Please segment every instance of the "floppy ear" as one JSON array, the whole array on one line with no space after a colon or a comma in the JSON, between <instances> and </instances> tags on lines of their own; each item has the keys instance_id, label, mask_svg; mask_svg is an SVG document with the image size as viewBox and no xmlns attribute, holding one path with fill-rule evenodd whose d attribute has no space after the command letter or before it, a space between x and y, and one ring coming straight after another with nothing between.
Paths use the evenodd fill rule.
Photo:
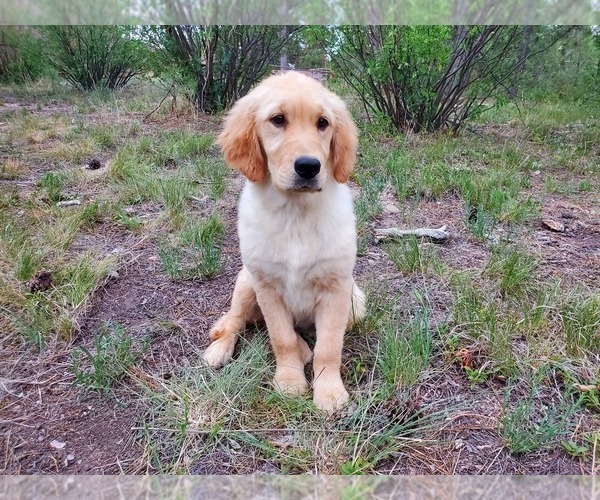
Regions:
<instances>
[{"instance_id":1,"label":"floppy ear","mask_svg":"<svg viewBox=\"0 0 600 500\"><path fill-rule=\"evenodd\" d=\"M225 118L224 128L217 140L222 150L227 163L238 170L251 181L258 182L263 180L267 172L267 165L257 133L255 122L255 114L256 108L247 95L235 103Z\"/></svg>"},{"instance_id":2,"label":"floppy ear","mask_svg":"<svg viewBox=\"0 0 600 500\"><path fill-rule=\"evenodd\" d=\"M333 161L333 171L335 180L340 183L345 183L349 178L354 166L356 158L356 151L358 139L358 133L357 128L350 114L342 102L341 106L335 111L335 117L336 115L331 146Z\"/></svg>"}]
</instances>

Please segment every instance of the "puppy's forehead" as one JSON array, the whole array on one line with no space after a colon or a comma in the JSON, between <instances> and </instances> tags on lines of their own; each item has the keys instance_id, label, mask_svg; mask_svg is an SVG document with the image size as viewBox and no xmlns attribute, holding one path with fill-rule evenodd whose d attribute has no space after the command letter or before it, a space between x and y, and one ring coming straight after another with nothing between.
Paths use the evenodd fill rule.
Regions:
<instances>
[{"instance_id":1,"label":"puppy's forehead","mask_svg":"<svg viewBox=\"0 0 600 500\"><path fill-rule=\"evenodd\" d=\"M262 92L258 97L260 103L258 111L262 118L267 118L279 113L290 116L312 116L316 115L327 114L327 110L331 107L328 97L324 93L305 92L300 88L293 88L289 89L276 89L269 91Z\"/></svg>"}]
</instances>

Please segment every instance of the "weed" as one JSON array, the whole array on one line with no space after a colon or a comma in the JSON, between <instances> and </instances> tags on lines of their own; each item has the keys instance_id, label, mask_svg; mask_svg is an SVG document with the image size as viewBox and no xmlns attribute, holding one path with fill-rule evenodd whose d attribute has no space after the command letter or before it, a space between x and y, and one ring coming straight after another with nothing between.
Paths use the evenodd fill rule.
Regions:
<instances>
[{"instance_id":1,"label":"weed","mask_svg":"<svg viewBox=\"0 0 600 500\"><path fill-rule=\"evenodd\" d=\"M79 308L97 286L102 278L106 276L106 272L112 261L96 262L90 254L85 254L78 261L56 273L55 281L65 304L75 309Z\"/></svg>"},{"instance_id":2,"label":"weed","mask_svg":"<svg viewBox=\"0 0 600 500\"><path fill-rule=\"evenodd\" d=\"M416 382L424 369L428 366L432 348L432 342L429 324L428 313L426 309L416 311L414 318L403 328L399 328L399 318L388 318L384 328L380 329L376 362L378 370L384 382L393 386L410 386Z\"/></svg>"},{"instance_id":3,"label":"weed","mask_svg":"<svg viewBox=\"0 0 600 500\"><path fill-rule=\"evenodd\" d=\"M485 241L489 240L491 237L494 229L496 225L496 221L484 210L482 206L476 207L472 207L466 204L466 225L469 231L480 240Z\"/></svg>"},{"instance_id":4,"label":"weed","mask_svg":"<svg viewBox=\"0 0 600 500\"><path fill-rule=\"evenodd\" d=\"M537 263L535 259L529 255L509 244L494 245L484 272L485 275L498 280L499 289L504 297L508 296L517 297L525 295L531 291L535 284L535 276L534 272L537 267Z\"/></svg>"},{"instance_id":5,"label":"weed","mask_svg":"<svg viewBox=\"0 0 600 500\"><path fill-rule=\"evenodd\" d=\"M420 243L416 237L413 236L396 242L387 244L385 249L392 261L400 271L409 273L418 272L425 274L432 270L437 273L442 272L443 266L437 254L434 244L428 243Z\"/></svg>"},{"instance_id":6,"label":"weed","mask_svg":"<svg viewBox=\"0 0 600 500\"><path fill-rule=\"evenodd\" d=\"M81 228L92 228L102 221L106 217L110 218L110 213L111 208L109 204L104 202L94 201L94 202L84 205L80 212Z\"/></svg>"},{"instance_id":7,"label":"weed","mask_svg":"<svg viewBox=\"0 0 600 500\"><path fill-rule=\"evenodd\" d=\"M177 247L172 244L167 238L160 238L156 243L159 257L163 266L163 270L173 279L177 279L181 276L180 263L180 253Z\"/></svg>"},{"instance_id":8,"label":"weed","mask_svg":"<svg viewBox=\"0 0 600 500\"><path fill-rule=\"evenodd\" d=\"M94 337L93 346L93 352L82 346L73 353L71 369L75 377L74 383L90 389L106 392L119 380L126 375L128 370L143 354L148 346L145 342L139 350L134 348L132 339L120 325L104 324L101 332ZM88 369L82 368L83 360L92 366Z\"/></svg>"},{"instance_id":9,"label":"weed","mask_svg":"<svg viewBox=\"0 0 600 500\"><path fill-rule=\"evenodd\" d=\"M169 178L167 179L161 179L158 181L159 195L164 207L168 210L171 215L181 215L185 207L185 204L191 194L193 188L191 184L179 178Z\"/></svg>"},{"instance_id":10,"label":"weed","mask_svg":"<svg viewBox=\"0 0 600 500\"><path fill-rule=\"evenodd\" d=\"M115 129L111 127L105 126L98 126L90 129L89 133L92 139L97 146L103 148L109 148L115 145L115 140Z\"/></svg>"},{"instance_id":11,"label":"weed","mask_svg":"<svg viewBox=\"0 0 600 500\"><path fill-rule=\"evenodd\" d=\"M488 377L488 373L483 370L483 368L475 369L471 368L467 366L463 366L468 379L472 387L478 384L484 383Z\"/></svg>"},{"instance_id":12,"label":"weed","mask_svg":"<svg viewBox=\"0 0 600 500\"><path fill-rule=\"evenodd\" d=\"M562 321L562 326L566 339L567 351L572 354L576 354L587 351L596 352L600 351L600 295L594 295L585 297L580 293L574 292L559 308L559 314Z\"/></svg>"},{"instance_id":13,"label":"weed","mask_svg":"<svg viewBox=\"0 0 600 500\"><path fill-rule=\"evenodd\" d=\"M213 213L198 224L190 224L182 230L181 238L183 243L192 253L195 266L190 272L192 277L197 275L207 277L212 277L219 273L221 266L221 247L225 229L223 222L217 214Z\"/></svg>"},{"instance_id":14,"label":"weed","mask_svg":"<svg viewBox=\"0 0 600 500\"><path fill-rule=\"evenodd\" d=\"M130 231L137 232L141 229L142 225L139 219L131 216L124 210L122 208L118 208L113 218L116 222L124 227Z\"/></svg>"},{"instance_id":15,"label":"weed","mask_svg":"<svg viewBox=\"0 0 600 500\"><path fill-rule=\"evenodd\" d=\"M195 165L195 180L208 184L207 189L212 200L215 201L222 196L225 191L227 184L227 174L229 170L228 168L222 160L213 158L200 158Z\"/></svg>"},{"instance_id":16,"label":"weed","mask_svg":"<svg viewBox=\"0 0 600 500\"><path fill-rule=\"evenodd\" d=\"M0 167L0 180L10 180L18 178L25 172L26 168L25 164L19 160L14 158L9 157L2 160Z\"/></svg>"},{"instance_id":17,"label":"weed","mask_svg":"<svg viewBox=\"0 0 600 500\"><path fill-rule=\"evenodd\" d=\"M42 260L42 256L38 250L29 246L23 246L17 256L16 263L15 276L18 280L23 281L31 279L41 264Z\"/></svg>"},{"instance_id":18,"label":"weed","mask_svg":"<svg viewBox=\"0 0 600 500\"><path fill-rule=\"evenodd\" d=\"M552 406L540 407L539 382L534 380L531 384L527 396L518 400L516 404L510 407L509 400L511 394L516 386L510 381L505 392L503 406L503 415L501 421L500 433L511 452L517 454L527 453L551 445L571 431L572 425L569 419L579 406L575 403L569 403L564 399Z\"/></svg>"},{"instance_id":19,"label":"weed","mask_svg":"<svg viewBox=\"0 0 600 500\"><path fill-rule=\"evenodd\" d=\"M46 172L42 177L38 184L45 189L48 200L52 203L56 203L62 199L62 191L66 183L66 175L61 173L53 172Z\"/></svg>"}]
</instances>

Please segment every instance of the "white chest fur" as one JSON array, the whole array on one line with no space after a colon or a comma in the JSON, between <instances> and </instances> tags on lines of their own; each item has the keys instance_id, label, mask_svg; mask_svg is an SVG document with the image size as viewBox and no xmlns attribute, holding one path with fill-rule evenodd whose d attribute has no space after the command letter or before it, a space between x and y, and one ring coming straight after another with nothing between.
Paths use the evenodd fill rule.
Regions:
<instances>
[{"instance_id":1,"label":"white chest fur","mask_svg":"<svg viewBox=\"0 0 600 500\"><path fill-rule=\"evenodd\" d=\"M254 278L264 280L276 289L297 322L306 324L315 320L310 315L318 298L314 288L326 283L333 276L346 280L351 280L356 251L356 234L351 195L348 186L330 182L319 193L283 193L269 185L247 183L240 198L238 226L242 261Z\"/></svg>"}]
</instances>

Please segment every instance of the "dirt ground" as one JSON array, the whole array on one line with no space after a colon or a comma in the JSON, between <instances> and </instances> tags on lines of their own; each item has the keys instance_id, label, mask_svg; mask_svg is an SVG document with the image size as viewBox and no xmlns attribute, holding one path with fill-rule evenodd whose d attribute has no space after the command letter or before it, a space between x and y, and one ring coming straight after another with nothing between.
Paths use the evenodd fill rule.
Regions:
<instances>
[{"instance_id":1,"label":"dirt ground","mask_svg":"<svg viewBox=\"0 0 600 500\"><path fill-rule=\"evenodd\" d=\"M157 472L148 469L140 430L145 418L143 406L132 396L133 379L151 371L168 380L179 367L196 361L208 342L208 330L212 322L226 309L240 264L235 227L236 199L242 182L234 174L221 208L226 224L225 263L223 272L213 279L173 282L161 272L157 247L147 238L117 231L112 224L81 237L74 242L73 250L97 246L126 255L117 275L95 293L83 316L78 319L81 334L69 345L58 344L39 352L0 339L0 471L4 474L109 474ZM446 367L415 395L421 405L460 403L465 407L440 429L441 444L434 455L408 455L377 467L381 473L406 474L588 474L593 466L560 450L543 450L520 457L512 456L496 435L498 409L502 402L503 381L492 377L481 387L471 387L459 366ZM590 192L573 195L546 194L534 178L529 192L543 201L542 215L526 239L541 261L541 276L559 276L571 282L597 287L600 280L600 209L596 195ZM72 350L79 345L89 345L93 335L107 321L119 322L136 338L151 337L150 346L138 367L109 398L74 386L70 367ZM452 235L448 243L436 246L442 260L461 270L479 266L488 256L485 245L468 234L463 227L463 203L456 197L449 195L438 201L423 200L414 210L410 225L428 227L447 226ZM381 246L372 241L357 261L356 274L359 282L385 275L394 290L411 290L411 279L396 271ZM389 191L383 191L383 213L370 224L374 227L405 227L406 221ZM434 307L434 321L443 319L449 310L449 291L441 286L431 288L429 299ZM57 103L54 109L36 110L34 104L6 98L0 112L25 107L32 113L70 112L68 105ZM541 221L550 218L565 225L565 232L552 232ZM153 122L144 127L178 127L178 121L173 123ZM149 204L137 208L150 217L157 208ZM26 182L4 180L0 190L14 182L27 191ZM204 121L197 124L199 131L215 125ZM39 175L47 167L41 163Z\"/></svg>"}]
</instances>

